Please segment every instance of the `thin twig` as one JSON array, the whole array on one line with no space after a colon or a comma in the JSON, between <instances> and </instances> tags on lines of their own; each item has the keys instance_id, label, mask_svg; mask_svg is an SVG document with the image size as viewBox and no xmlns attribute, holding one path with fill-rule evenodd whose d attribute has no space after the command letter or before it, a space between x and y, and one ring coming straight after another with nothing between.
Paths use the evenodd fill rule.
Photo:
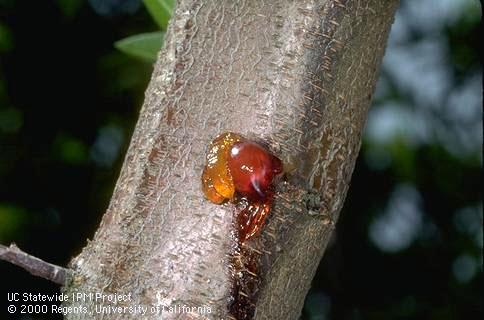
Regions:
<instances>
[{"instance_id":1,"label":"thin twig","mask_svg":"<svg viewBox=\"0 0 484 320\"><path fill-rule=\"evenodd\" d=\"M15 244L12 244L8 247L0 244L0 260L4 260L13 264L19 266L35 276L41 277L61 285L65 284L68 269L51 264L28 254L19 249Z\"/></svg>"}]
</instances>

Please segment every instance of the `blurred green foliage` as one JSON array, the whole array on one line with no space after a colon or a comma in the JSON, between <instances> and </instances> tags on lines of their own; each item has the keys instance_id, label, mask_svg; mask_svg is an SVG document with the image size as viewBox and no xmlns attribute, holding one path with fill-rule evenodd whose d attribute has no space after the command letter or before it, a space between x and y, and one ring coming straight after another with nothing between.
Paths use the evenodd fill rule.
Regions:
<instances>
[{"instance_id":1,"label":"blurred green foliage","mask_svg":"<svg viewBox=\"0 0 484 320\"><path fill-rule=\"evenodd\" d=\"M21 127L22 125L22 113L18 110L14 108L3 108L0 112L0 131L4 132L5 133L14 133L18 131Z\"/></svg>"},{"instance_id":2,"label":"blurred green foliage","mask_svg":"<svg viewBox=\"0 0 484 320\"><path fill-rule=\"evenodd\" d=\"M0 243L14 239L20 235L25 229L27 222L27 213L23 208L12 205L5 203L0 203Z\"/></svg>"},{"instance_id":3,"label":"blurred green foliage","mask_svg":"<svg viewBox=\"0 0 484 320\"><path fill-rule=\"evenodd\" d=\"M53 150L53 154L58 160L67 164L78 165L84 163L88 160L88 150L86 144L79 139L70 136L63 133L59 133L52 143Z\"/></svg>"},{"instance_id":4,"label":"blurred green foliage","mask_svg":"<svg viewBox=\"0 0 484 320\"><path fill-rule=\"evenodd\" d=\"M12 47L13 45L12 41L12 37L10 33L10 30L2 23L0 23L0 53L9 51Z\"/></svg>"},{"instance_id":5,"label":"blurred green foliage","mask_svg":"<svg viewBox=\"0 0 484 320\"><path fill-rule=\"evenodd\" d=\"M146 8L155 21L163 31L137 34L120 40L115 43L116 48L123 52L145 61L150 62L155 62L157 55L161 48L164 38L164 34L168 24L169 19L174 8L174 0L143 0Z\"/></svg>"},{"instance_id":6,"label":"blurred green foliage","mask_svg":"<svg viewBox=\"0 0 484 320\"><path fill-rule=\"evenodd\" d=\"M160 50L163 43L164 37L164 32L153 32L151 33L144 33L128 37L118 41L115 43L116 49L117 48L121 51L148 62L155 62L157 55Z\"/></svg>"},{"instance_id":7,"label":"blurred green foliage","mask_svg":"<svg viewBox=\"0 0 484 320\"><path fill-rule=\"evenodd\" d=\"M166 30L169 20L174 9L175 0L142 0L147 9L150 14L162 30Z\"/></svg>"},{"instance_id":8,"label":"blurred green foliage","mask_svg":"<svg viewBox=\"0 0 484 320\"><path fill-rule=\"evenodd\" d=\"M82 7L83 4L83 0L56 0L57 4L63 15L66 19L71 19L75 17L75 16Z\"/></svg>"},{"instance_id":9,"label":"blurred green foliage","mask_svg":"<svg viewBox=\"0 0 484 320\"><path fill-rule=\"evenodd\" d=\"M318 270L304 308L302 319L475 319L482 315L481 293L482 269L481 132L482 77L478 59L480 11L472 0L430 1L402 1L392 33L348 197L332 242ZM16 242L21 248L54 263L66 264L92 236L108 203L143 100L143 96L174 2L157 0L128 0L58 0L52 1L0 0L0 243ZM3 291L23 291L56 292L59 288L0 261L0 274L9 274L0 283ZM31 316L35 319L60 318Z\"/></svg>"}]
</instances>

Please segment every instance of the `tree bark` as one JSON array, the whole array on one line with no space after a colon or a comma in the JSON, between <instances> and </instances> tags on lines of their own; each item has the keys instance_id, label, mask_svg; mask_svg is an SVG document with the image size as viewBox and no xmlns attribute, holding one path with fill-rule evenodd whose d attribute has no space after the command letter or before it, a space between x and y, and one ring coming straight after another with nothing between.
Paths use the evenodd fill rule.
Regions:
<instances>
[{"instance_id":1,"label":"tree bark","mask_svg":"<svg viewBox=\"0 0 484 320\"><path fill-rule=\"evenodd\" d=\"M66 294L85 293L94 295L65 302L64 307L86 307L89 313L72 312L66 313L66 319L161 319L151 307L165 308L163 319L297 319L300 315L304 299L344 201L361 142L361 136L388 34L398 0L331 0L215 1L181 0L177 5L146 94L146 98L110 204L94 237L70 264L71 275L63 290ZM232 204L216 205L205 200L199 186L207 147L214 137L225 131L235 132L263 143L285 163L284 180L277 184L273 208L261 235L239 247L234 236L234 209ZM115 306L130 307L141 305L148 308L144 315L125 308L122 314L98 314L100 306L115 305L95 294L131 294ZM205 315L200 310L167 310L174 306L205 307ZM244 266L254 262L257 272L248 272ZM242 284L235 285L236 276Z\"/></svg>"}]
</instances>

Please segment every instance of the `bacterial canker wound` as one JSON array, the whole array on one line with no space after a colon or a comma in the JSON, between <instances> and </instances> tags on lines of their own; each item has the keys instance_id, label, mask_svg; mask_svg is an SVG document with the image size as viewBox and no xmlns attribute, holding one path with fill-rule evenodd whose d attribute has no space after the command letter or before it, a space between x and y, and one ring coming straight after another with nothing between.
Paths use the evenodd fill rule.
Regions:
<instances>
[{"instance_id":1,"label":"bacterial canker wound","mask_svg":"<svg viewBox=\"0 0 484 320\"><path fill-rule=\"evenodd\" d=\"M219 204L229 201L235 204L237 209L236 221L239 240L243 242L259 234L269 213L273 198L273 182L276 176L283 172L283 166L281 161L262 146L235 133L227 132L216 137L210 144L206 159L206 163L202 175L202 189L207 199L214 203Z\"/></svg>"}]
</instances>

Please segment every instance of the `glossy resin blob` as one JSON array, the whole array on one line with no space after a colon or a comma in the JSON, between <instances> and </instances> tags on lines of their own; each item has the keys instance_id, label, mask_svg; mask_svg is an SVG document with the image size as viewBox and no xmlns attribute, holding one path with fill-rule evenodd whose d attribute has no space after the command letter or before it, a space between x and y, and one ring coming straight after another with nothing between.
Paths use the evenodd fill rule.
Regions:
<instances>
[{"instance_id":1,"label":"glossy resin blob","mask_svg":"<svg viewBox=\"0 0 484 320\"><path fill-rule=\"evenodd\" d=\"M214 203L219 204L230 201L236 204L237 210L237 224L240 240L245 241L260 233L271 206L273 195L273 189L272 185L275 177L282 172L283 168L280 160L259 144L250 141L237 134L229 132L220 135L211 142L207 156L207 162L202 175L202 189L207 199Z\"/></svg>"}]
</instances>

